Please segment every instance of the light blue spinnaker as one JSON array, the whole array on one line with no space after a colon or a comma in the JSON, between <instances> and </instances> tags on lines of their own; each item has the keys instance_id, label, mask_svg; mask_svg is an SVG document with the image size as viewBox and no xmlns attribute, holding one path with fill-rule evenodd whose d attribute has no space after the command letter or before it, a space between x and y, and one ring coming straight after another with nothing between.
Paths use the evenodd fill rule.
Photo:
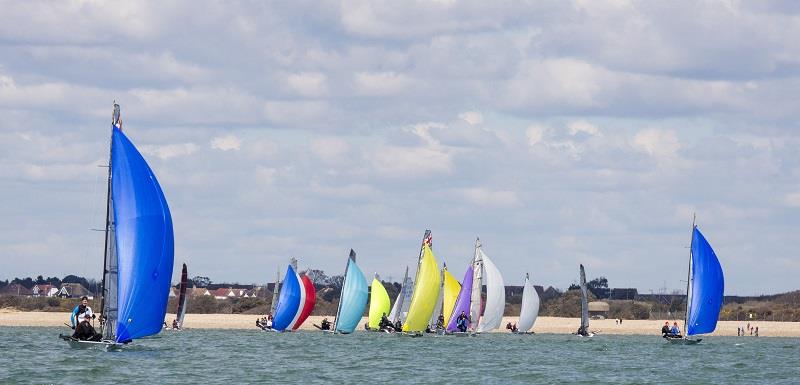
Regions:
<instances>
[{"instance_id":1,"label":"light blue spinnaker","mask_svg":"<svg viewBox=\"0 0 800 385\"><path fill-rule=\"evenodd\" d=\"M339 312L335 320L335 331L347 334L352 333L358 325L363 315L366 308L368 297L368 284L362 272L353 258L355 254L351 250L351 255L348 259L348 264L346 270L346 274L340 298Z\"/></svg>"},{"instance_id":2,"label":"light blue spinnaker","mask_svg":"<svg viewBox=\"0 0 800 385\"><path fill-rule=\"evenodd\" d=\"M289 265L283 283L281 287L278 301L275 312L272 328L278 331L284 331L295 320L297 315L300 310L302 292L302 283L299 281L298 276L292 265Z\"/></svg>"},{"instance_id":3,"label":"light blue spinnaker","mask_svg":"<svg viewBox=\"0 0 800 385\"><path fill-rule=\"evenodd\" d=\"M115 244L118 268L117 281L117 304L118 312L116 332L114 338L117 343L125 342L157 333L161 330L166 311L174 262L174 241L172 220L166 199L154 174L140 153L126 136L116 125L112 125L111 172L111 199L113 209Z\"/></svg>"},{"instance_id":4,"label":"light blue spinnaker","mask_svg":"<svg viewBox=\"0 0 800 385\"><path fill-rule=\"evenodd\" d=\"M696 226L693 230L691 249L691 278L689 307L687 321L687 335L693 335L713 332L716 326L724 295L724 278L722 269L719 261L711 246Z\"/></svg>"}]
</instances>

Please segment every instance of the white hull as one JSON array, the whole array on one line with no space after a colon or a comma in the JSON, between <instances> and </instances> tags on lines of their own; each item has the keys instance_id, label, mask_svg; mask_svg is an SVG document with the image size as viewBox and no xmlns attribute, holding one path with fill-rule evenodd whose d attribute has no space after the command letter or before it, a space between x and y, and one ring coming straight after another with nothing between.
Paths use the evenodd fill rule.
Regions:
<instances>
[{"instance_id":1,"label":"white hull","mask_svg":"<svg viewBox=\"0 0 800 385\"><path fill-rule=\"evenodd\" d=\"M70 336L59 335L61 339L65 340L72 348L81 349L92 349L110 351L114 351L122 349L124 344L117 343L113 341L106 340L100 341L89 341L79 340L69 337Z\"/></svg>"}]
</instances>

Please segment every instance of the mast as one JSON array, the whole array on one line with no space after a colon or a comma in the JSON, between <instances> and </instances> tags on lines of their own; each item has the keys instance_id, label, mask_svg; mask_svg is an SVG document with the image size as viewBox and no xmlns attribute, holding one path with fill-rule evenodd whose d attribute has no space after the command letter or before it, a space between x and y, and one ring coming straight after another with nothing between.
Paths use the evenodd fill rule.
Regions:
<instances>
[{"instance_id":1,"label":"mast","mask_svg":"<svg viewBox=\"0 0 800 385\"><path fill-rule=\"evenodd\" d=\"M333 332L336 333L336 328L338 324L341 309L342 301L342 293L343 295L347 277L347 273L351 260L355 261L356 255L353 249L351 249L346 265L341 289L340 290L340 296L336 314L334 321Z\"/></svg>"},{"instance_id":2,"label":"mast","mask_svg":"<svg viewBox=\"0 0 800 385\"><path fill-rule=\"evenodd\" d=\"M113 228L112 175L112 159L114 126L120 126L120 107L114 100L112 116L112 131L109 140L109 154L107 180L106 215L103 263L103 270L100 293L101 297L101 312L100 333L107 339L113 339L114 336L113 325L116 321L116 303L110 304L111 300L116 300L116 295L111 296L110 290L112 275L116 277L116 263L111 263L110 258L115 258L110 249L116 245L112 238L114 234ZM115 283L112 288L116 291ZM112 326L106 327L107 323Z\"/></svg>"},{"instance_id":3,"label":"mast","mask_svg":"<svg viewBox=\"0 0 800 385\"><path fill-rule=\"evenodd\" d=\"M424 252L424 246L430 241L432 247L431 230L427 229L426 230L424 234L418 258L418 262L417 269L415 275L415 286L418 279L418 278L421 262Z\"/></svg>"},{"instance_id":4,"label":"mast","mask_svg":"<svg viewBox=\"0 0 800 385\"><path fill-rule=\"evenodd\" d=\"M689 249L689 253L687 275L687 284L685 316L683 327L683 334L684 338L689 337L685 334L688 330L688 318L689 314L690 298L692 262L693 255L692 250L692 245L694 237L694 230L696 226L696 213L693 213L693 218L690 241Z\"/></svg>"}]
</instances>

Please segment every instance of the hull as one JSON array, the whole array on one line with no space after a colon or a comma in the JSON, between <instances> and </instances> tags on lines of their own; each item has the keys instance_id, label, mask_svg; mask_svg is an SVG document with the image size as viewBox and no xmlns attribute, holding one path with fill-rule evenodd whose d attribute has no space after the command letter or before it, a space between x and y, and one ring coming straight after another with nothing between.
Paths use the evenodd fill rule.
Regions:
<instances>
[{"instance_id":1,"label":"hull","mask_svg":"<svg viewBox=\"0 0 800 385\"><path fill-rule=\"evenodd\" d=\"M101 341L87 341L75 339L70 336L63 335L59 335L60 338L68 343L71 348L82 349L89 349L111 351L121 350L124 344L114 342L114 341L105 340Z\"/></svg>"},{"instance_id":2,"label":"hull","mask_svg":"<svg viewBox=\"0 0 800 385\"><path fill-rule=\"evenodd\" d=\"M680 345L694 345L699 343L703 340L701 339L696 339L678 338L674 338L666 337L664 338L669 344Z\"/></svg>"}]
</instances>

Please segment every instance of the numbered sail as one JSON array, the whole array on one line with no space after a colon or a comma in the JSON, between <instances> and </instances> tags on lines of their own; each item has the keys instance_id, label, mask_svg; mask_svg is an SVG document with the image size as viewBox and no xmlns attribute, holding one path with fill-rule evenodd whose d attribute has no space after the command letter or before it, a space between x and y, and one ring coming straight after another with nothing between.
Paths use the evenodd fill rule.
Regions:
<instances>
[{"instance_id":1,"label":"numbered sail","mask_svg":"<svg viewBox=\"0 0 800 385\"><path fill-rule=\"evenodd\" d=\"M369 325L370 329L378 329L380 321L385 313L388 317L390 310L390 298L384 286L377 277L373 279L371 286L370 301L369 310Z\"/></svg>"},{"instance_id":2,"label":"numbered sail","mask_svg":"<svg viewBox=\"0 0 800 385\"><path fill-rule=\"evenodd\" d=\"M140 153L126 136L117 126L113 125L111 157L111 197L113 212L118 275L116 289L118 315L116 321L115 342L124 342L158 333L162 328L166 311L174 262L174 240L172 218L164 195L156 177Z\"/></svg>"},{"instance_id":3,"label":"numbered sail","mask_svg":"<svg viewBox=\"0 0 800 385\"><path fill-rule=\"evenodd\" d=\"M366 307L368 296L368 286L365 278L362 272L354 260L350 257L348 264L340 299L339 312L335 320L335 331L347 334L353 332L358 325L361 319Z\"/></svg>"},{"instance_id":4,"label":"numbered sail","mask_svg":"<svg viewBox=\"0 0 800 385\"><path fill-rule=\"evenodd\" d=\"M176 313L176 319L178 328L181 329L185 315L187 306L187 290L188 276L187 267L184 262L182 269L181 280L179 292L178 303L178 307Z\"/></svg>"},{"instance_id":5,"label":"numbered sail","mask_svg":"<svg viewBox=\"0 0 800 385\"><path fill-rule=\"evenodd\" d=\"M714 332L724 297L724 275L719 261L713 249L697 227L694 226L691 249L691 284L688 315L687 320L687 335L693 335Z\"/></svg>"},{"instance_id":6,"label":"numbered sail","mask_svg":"<svg viewBox=\"0 0 800 385\"><path fill-rule=\"evenodd\" d=\"M300 316L297 321L293 324L292 330L297 330L302 324L310 315L314 308L316 300L316 291L312 281L308 276L304 274L301 277L303 288L305 292L305 300L301 309Z\"/></svg>"},{"instance_id":7,"label":"numbered sail","mask_svg":"<svg viewBox=\"0 0 800 385\"><path fill-rule=\"evenodd\" d=\"M419 265L419 269L407 317L402 330L406 332L420 332L424 331L433 312L440 287L440 273L436 259L429 246L426 243L423 247L423 256Z\"/></svg>"},{"instance_id":8,"label":"numbered sail","mask_svg":"<svg viewBox=\"0 0 800 385\"><path fill-rule=\"evenodd\" d=\"M279 296L275 311L273 323L273 329L280 331L291 328L299 317L302 309L301 305L305 303L305 299L302 281L296 272L293 266L289 265L281 287Z\"/></svg>"},{"instance_id":9,"label":"numbered sail","mask_svg":"<svg viewBox=\"0 0 800 385\"><path fill-rule=\"evenodd\" d=\"M490 259L483 252L481 248L477 249L483 261L483 265L487 290L487 295L484 313L480 320L477 331L482 332L493 330L500 326L505 307L505 288L502 276L499 270Z\"/></svg>"},{"instance_id":10,"label":"numbered sail","mask_svg":"<svg viewBox=\"0 0 800 385\"><path fill-rule=\"evenodd\" d=\"M521 332L528 332L533 326L539 313L540 299L530 279L528 274L526 274L525 283L524 281L520 315L518 323L518 330Z\"/></svg>"},{"instance_id":11,"label":"numbered sail","mask_svg":"<svg viewBox=\"0 0 800 385\"><path fill-rule=\"evenodd\" d=\"M470 299L472 294L473 278L473 269L471 264L465 273L457 299L447 325L447 331L452 332L457 330L457 319L463 312L468 318L470 313Z\"/></svg>"},{"instance_id":12,"label":"numbered sail","mask_svg":"<svg viewBox=\"0 0 800 385\"><path fill-rule=\"evenodd\" d=\"M584 267L581 263L580 268L580 279L581 301L581 329L588 333L589 324L588 307L588 297L586 279Z\"/></svg>"}]
</instances>

